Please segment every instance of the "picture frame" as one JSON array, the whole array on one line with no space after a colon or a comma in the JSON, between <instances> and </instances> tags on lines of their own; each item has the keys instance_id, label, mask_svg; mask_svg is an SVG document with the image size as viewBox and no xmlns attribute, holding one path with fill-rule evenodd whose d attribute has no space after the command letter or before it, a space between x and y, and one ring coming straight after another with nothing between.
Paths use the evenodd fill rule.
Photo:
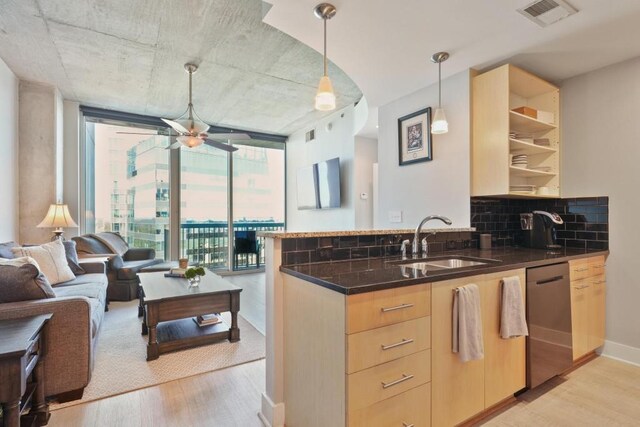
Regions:
<instances>
[{"instance_id":1,"label":"picture frame","mask_svg":"<svg viewBox=\"0 0 640 427\"><path fill-rule=\"evenodd\" d=\"M428 107L402 117L398 119L398 135L399 157L399 165L402 166L433 160L432 150L431 123L431 107Z\"/></svg>"}]
</instances>

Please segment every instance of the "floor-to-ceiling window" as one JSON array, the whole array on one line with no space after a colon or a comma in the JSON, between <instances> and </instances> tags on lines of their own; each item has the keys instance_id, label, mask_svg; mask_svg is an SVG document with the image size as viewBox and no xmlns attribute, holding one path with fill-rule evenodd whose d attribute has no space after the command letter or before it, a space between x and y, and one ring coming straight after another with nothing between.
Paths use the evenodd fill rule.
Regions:
<instances>
[{"instance_id":1,"label":"floor-to-ceiling window","mask_svg":"<svg viewBox=\"0 0 640 427\"><path fill-rule=\"evenodd\" d=\"M108 231L119 232L131 247L154 248L158 258L167 258L166 247L169 225L169 153L165 149L169 144L169 137L157 134L158 130L126 124L103 123L87 119L85 137L85 180L84 189L85 211L84 232L88 233Z\"/></svg>"},{"instance_id":2,"label":"floor-to-ceiling window","mask_svg":"<svg viewBox=\"0 0 640 427\"><path fill-rule=\"evenodd\" d=\"M84 174L83 196L85 208L83 232L118 231L132 247L153 247L159 257L168 260L177 256L188 258L191 264L203 265L213 269L245 269L264 265L264 247L261 239L257 237L258 254L245 253L236 243L237 238L262 230L284 230L285 190L285 160L283 143L254 139L237 143L238 150L232 154L204 145L194 148L165 149L174 141L167 128L121 120L106 120L85 115ZM176 221L171 219L171 212L175 212Z\"/></svg>"}]
</instances>

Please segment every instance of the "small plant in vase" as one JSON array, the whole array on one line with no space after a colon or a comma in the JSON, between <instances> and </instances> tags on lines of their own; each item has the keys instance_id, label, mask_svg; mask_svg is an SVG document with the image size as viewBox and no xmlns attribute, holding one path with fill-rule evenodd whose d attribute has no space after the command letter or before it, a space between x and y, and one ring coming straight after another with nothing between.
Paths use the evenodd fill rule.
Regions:
<instances>
[{"instance_id":1,"label":"small plant in vase","mask_svg":"<svg viewBox=\"0 0 640 427\"><path fill-rule=\"evenodd\" d=\"M195 287L199 286L200 281L201 277L205 275L205 271L203 267L190 267L185 272L185 276L189 283L190 287Z\"/></svg>"}]
</instances>

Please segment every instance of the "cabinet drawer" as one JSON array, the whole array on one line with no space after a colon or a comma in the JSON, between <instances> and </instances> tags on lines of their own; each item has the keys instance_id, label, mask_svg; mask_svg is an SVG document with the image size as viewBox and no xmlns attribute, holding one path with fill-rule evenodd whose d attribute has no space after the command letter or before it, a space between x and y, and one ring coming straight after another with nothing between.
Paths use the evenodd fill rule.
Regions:
<instances>
[{"instance_id":1,"label":"cabinet drawer","mask_svg":"<svg viewBox=\"0 0 640 427\"><path fill-rule=\"evenodd\" d=\"M347 373L352 373L420 351L430 348L431 322L431 317L423 317L367 331L347 335Z\"/></svg>"},{"instance_id":2,"label":"cabinet drawer","mask_svg":"<svg viewBox=\"0 0 640 427\"><path fill-rule=\"evenodd\" d=\"M605 260L603 255L598 257L590 258L589 261L589 276L591 277L605 275Z\"/></svg>"},{"instance_id":3,"label":"cabinet drawer","mask_svg":"<svg viewBox=\"0 0 640 427\"><path fill-rule=\"evenodd\" d=\"M348 334L377 328L430 315L431 304L430 299L430 284L423 284L353 295L347 298L347 309L346 330Z\"/></svg>"},{"instance_id":4,"label":"cabinet drawer","mask_svg":"<svg viewBox=\"0 0 640 427\"><path fill-rule=\"evenodd\" d=\"M570 267L570 280L572 281L581 280L589 277L589 264L590 259L580 259L574 260L569 261Z\"/></svg>"},{"instance_id":5,"label":"cabinet drawer","mask_svg":"<svg viewBox=\"0 0 640 427\"><path fill-rule=\"evenodd\" d=\"M431 397L431 384L427 383L420 386L362 409L350 412L348 416L348 427L381 427L396 426L401 427L405 426L424 427L429 427L431 424L430 403Z\"/></svg>"},{"instance_id":6,"label":"cabinet drawer","mask_svg":"<svg viewBox=\"0 0 640 427\"><path fill-rule=\"evenodd\" d=\"M348 398L347 407L349 412L356 411L383 400L397 395L417 386L430 381L431 371L431 350L426 350L391 361L347 376L347 392Z\"/></svg>"}]
</instances>

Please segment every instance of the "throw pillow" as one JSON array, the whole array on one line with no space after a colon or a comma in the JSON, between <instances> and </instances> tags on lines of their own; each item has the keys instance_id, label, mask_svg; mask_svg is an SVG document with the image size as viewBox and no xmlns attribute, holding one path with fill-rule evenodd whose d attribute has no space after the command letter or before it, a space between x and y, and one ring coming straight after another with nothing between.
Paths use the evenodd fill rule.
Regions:
<instances>
[{"instance_id":1,"label":"throw pillow","mask_svg":"<svg viewBox=\"0 0 640 427\"><path fill-rule=\"evenodd\" d=\"M13 256L28 256L35 259L39 266L41 271L52 285L75 279L75 276L67 264L66 256L64 246L61 240L56 240L39 246L25 247L20 247L12 248Z\"/></svg>"},{"instance_id":2,"label":"throw pillow","mask_svg":"<svg viewBox=\"0 0 640 427\"><path fill-rule=\"evenodd\" d=\"M84 269L80 265L77 253L76 246L76 242L72 240L67 241L63 241L67 262L67 263L71 270L76 276L81 275L86 273Z\"/></svg>"},{"instance_id":3,"label":"throw pillow","mask_svg":"<svg viewBox=\"0 0 640 427\"><path fill-rule=\"evenodd\" d=\"M55 295L51 286L44 275L39 272L35 265L30 264L26 264L19 267L10 265L0 265L0 303L7 303L48 298L54 298Z\"/></svg>"},{"instance_id":4,"label":"throw pillow","mask_svg":"<svg viewBox=\"0 0 640 427\"><path fill-rule=\"evenodd\" d=\"M0 258L0 265L7 265L19 267L28 264L32 264L41 272L40 268L36 260L30 257L17 257L15 258Z\"/></svg>"},{"instance_id":5,"label":"throw pillow","mask_svg":"<svg viewBox=\"0 0 640 427\"><path fill-rule=\"evenodd\" d=\"M14 258L13 252L12 254L11 248L18 246L15 242L11 241L12 242L0 243L0 258L1 258L9 259Z\"/></svg>"}]
</instances>

